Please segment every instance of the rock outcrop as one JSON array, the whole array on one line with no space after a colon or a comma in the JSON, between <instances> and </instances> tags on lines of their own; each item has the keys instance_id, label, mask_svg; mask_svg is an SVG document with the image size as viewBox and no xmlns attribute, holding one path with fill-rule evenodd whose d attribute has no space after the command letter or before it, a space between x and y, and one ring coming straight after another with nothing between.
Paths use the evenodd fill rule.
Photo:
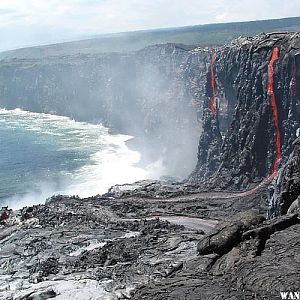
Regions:
<instances>
[{"instance_id":1,"label":"rock outcrop","mask_svg":"<svg viewBox=\"0 0 300 300\"><path fill-rule=\"evenodd\" d=\"M204 238L198 243L198 253L202 255L210 254L215 253L221 255L225 254L229 251L242 240L243 233L252 227L261 223L264 219L263 215L258 214L258 212L254 211L247 211L247 213L243 212L238 214L232 219L220 225L216 231L208 235Z\"/></svg>"},{"instance_id":2,"label":"rock outcrop","mask_svg":"<svg viewBox=\"0 0 300 300\"><path fill-rule=\"evenodd\" d=\"M265 221L258 215L254 218L254 213L250 211L248 215L249 220L254 220L254 222L247 222L234 233L232 229L236 226L236 221L242 222L247 213L243 213L232 222L227 221L218 225L216 229L201 240L198 245L200 255L185 262L180 270L176 272L173 276L140 288L134 295L133 299L154 299L158 300L173 299L193 299L197 300L224 299L281 299L281 292L287 292L298 293L299 285L299 277L298 270L300 263L298 254L299 250L299 240L300 218L296 215ZM213 239L214 248L206 245L207 238Z\"/></svg>"},{"instance_id":3,"label":"rock outcrop","mask_svg":"<svg viewBox=\"0 0 300 300\"><path fill-rule=\"evenodd\" d=\"M293 142L294 150L285 164L280 171L277 179L274 183L270 202L269 217L272 217L288 213L296 212L299 208L300 186L300 139L299 137Z\"/></svg>"},{"instance_id":4,"label":"rock outcrop","mask_svg":"<svg viewBox=\"0 0 300 300\"><path fill-rule=\"evenodd\" d=\"M271 34L262 34L253 38L242 38L235 41L230 45L214 50L215 58L212 58L211 69L207 77L207 97L204 103L203 130L199 145L197 166L192 175L192 179L207 181L209 179L212 187L226 187L245 188L270 176L277 174L280 161L286 161L292 151L292 144L296 137L296 132L300 125L300 37L299 33L275 33ZM217 109L216 114L210 106L212 100Z\"/></svg>"}]
</instances>

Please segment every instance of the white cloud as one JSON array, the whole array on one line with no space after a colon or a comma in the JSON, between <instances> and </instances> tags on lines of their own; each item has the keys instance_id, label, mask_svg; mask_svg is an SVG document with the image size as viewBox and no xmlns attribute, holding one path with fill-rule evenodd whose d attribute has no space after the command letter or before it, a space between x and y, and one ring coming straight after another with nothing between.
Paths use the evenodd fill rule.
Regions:
<instances>
[{"instance_id":1,"label":"white cloud","mask_svg":"<svg viewBox=\"0 0 300 300\"><path fill-rule=\"evenodd\" d=\"M46 0L0 0L0 48L10 48L25 45L57 41L90 35L113 32L189 25L222 22L275 18L300 15L300 0L281 1L283 0L217 0L213 1L205 0Z\"/></svg>"}]
</instances>

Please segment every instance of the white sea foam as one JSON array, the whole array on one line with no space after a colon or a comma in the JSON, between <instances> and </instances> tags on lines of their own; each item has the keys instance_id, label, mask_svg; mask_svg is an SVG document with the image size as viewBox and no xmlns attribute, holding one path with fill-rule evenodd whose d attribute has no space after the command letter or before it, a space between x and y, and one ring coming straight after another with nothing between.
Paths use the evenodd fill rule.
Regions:
<instances>
[{"instance_id":1,"label":"white sea foam","mask_svg":"<svg viewBox=\"0 0 300 300\"><path fill-rule=\"evenodd\" d=\"M40 178L39 186L29 191L25 191L23 196L16 195L6 200L6 204L15 209L29 205L44 203L45 199L55 194L79 195L81 198L104 193L114 184L119 184L130 183L139 180L159 177L164 171L161 162L155 163L144 169L136 166L140 159L140 154L136 151L132 151L127 147L126 142L133 137L122 135L110 135L107 128L100 124L91 124L84 122L78 122L67 117L41 113L36 113L25 111L18 109L10 110L0 109L0 125L4 125L12 130L21 128L34 138L34 143L41 144L47 143L50 145L55 145L57 151L68 151L70 150L78 152L78 157L73 158L75 162L83 160L82 155L86 155L86 163L72 172L65 170L59 174L59 179L53 180L54 179Z\"/></svg>"}]
</instances>

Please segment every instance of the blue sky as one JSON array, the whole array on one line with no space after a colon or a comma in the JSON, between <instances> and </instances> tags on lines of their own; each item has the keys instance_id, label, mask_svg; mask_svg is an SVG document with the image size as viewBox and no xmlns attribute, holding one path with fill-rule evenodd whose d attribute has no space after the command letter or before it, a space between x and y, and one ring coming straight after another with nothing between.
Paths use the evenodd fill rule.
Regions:
<instances>
[{"instance_id":1,"label":"blue sky","mask_svg":"<svg viewBox=\"0 0 300 300\"><path fill-rule=\"evenodd\" d=\"M173 27L190 25L263 19L280 18L294 16L300 16L300 0L214 0L91 0L0 0L0 51L27 46L57 42L78 39L98 34L157 28Z\"/></svg>"}]
</instances>

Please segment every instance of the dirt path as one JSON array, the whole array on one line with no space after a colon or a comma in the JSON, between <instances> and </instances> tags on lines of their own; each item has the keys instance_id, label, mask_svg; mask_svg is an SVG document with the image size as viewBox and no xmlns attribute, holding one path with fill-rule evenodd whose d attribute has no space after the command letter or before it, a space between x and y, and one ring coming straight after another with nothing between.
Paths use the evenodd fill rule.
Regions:
<instances>
[{"instance_id":1,"label":"dirt path","mask_svg":"<svg viewBox=\"0 0 300 300\"><path fill-rule=\"evenodd\" d=\"M173 224L180 225L181 225L187 228L187 229L203 231L206 233L210 232L217 224L219 222L216 220L205 219L199 218L186 216L166 215L153 215L155 216L151 216L144 218L147 220L152 220L158 218L163 221L167 221ZM138 221L141 219L135 219L131 218L133 219L122 219L122 221L127 221L129 222Z\"/></svg>"},{"instance_id":2,"label":"dirt path","mask_svg":"<svg viewBox=\"0 0 300 300\"><path fill-rule=\"evenodd\" d=\"M167 221L171 223L184 226L189 229L196 230L202 230L206 233L210 232L217 224L219 222L215 220L204 219L192 217L184 216L156 216L158 217L162 220Z\"/></svg>"}]
</instances>

